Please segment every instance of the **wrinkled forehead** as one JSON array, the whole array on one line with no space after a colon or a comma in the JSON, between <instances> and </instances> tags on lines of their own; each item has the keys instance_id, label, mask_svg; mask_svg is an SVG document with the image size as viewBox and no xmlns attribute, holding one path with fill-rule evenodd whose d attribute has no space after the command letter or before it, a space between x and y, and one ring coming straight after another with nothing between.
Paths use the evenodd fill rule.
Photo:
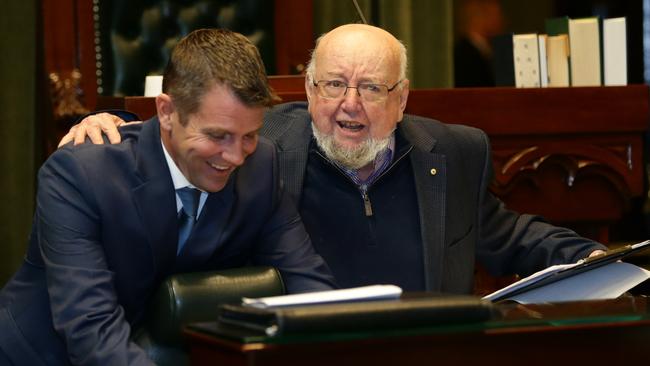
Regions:
<instances>
[{"instance_id":1,"label":"wrinkled forehead","mask_svg":"<svg viewBox=\"0 0 650 366\"><path fill-rule=\"evenodd\" d=\"M395 40L373 32L358 30L359 31L329 34L321 40L315 53L316 57L316 74L321 77L340 74L345 77L352 78L373 79L383 82L395 82L399 74L399 50L395 44Z\"/></svg>"}]
</instances>

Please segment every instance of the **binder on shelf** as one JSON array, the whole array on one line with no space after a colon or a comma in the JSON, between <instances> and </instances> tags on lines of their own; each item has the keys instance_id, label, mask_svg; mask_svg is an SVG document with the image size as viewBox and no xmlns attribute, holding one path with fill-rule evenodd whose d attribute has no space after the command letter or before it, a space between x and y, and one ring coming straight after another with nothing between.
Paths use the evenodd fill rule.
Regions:
<instances>
[{"instance_id":1,"label":"binder on shelf","mask_svg":"<svg viewBox=\"0 0 650 366\"><path fill-rule=\"evenodd\" d=\"M538 41L538 34L515 34L513 37L513 51L515 79L515 86L519 88L532 87L541 87L540 76L540 61Z\"/></svg>"},{"instance_id":2,"label":"binder on shelf","mask_svg":"<svg viewBox=\"0 0 650 366\"><path fill-rule=\"evenodd\" d=\"M605 19L603 22L603 68L604 84L609 86L618 85L627 85L627 48L626 25L626 17Z\"/></svg>"},{"instance_id":3,"label":"binder on shelf","mask_svg":"<svg viewBox=\"0 0 650 366\"><path fill-rule=\"evenodd\" d=\"M561 35L549 36L547 38L547 47L546 47L548 71L548 87L566 87L570 86L569 59L569 42L567 34L559 34Z\"/></svg>"},{"instance_id":4,"label":"binder on shelf","mask_svg":"<svg viewBox=\"0 0 650 366\"><path fill-rule=\"evenodd\" d=\"M545 19L545 30L548 36L547 49L549 80L549 87L566 87L571 86L570 51L569 26L569 16L551 18Z\"/></svg>"},{"instance_id":5,"label":"binder on shelf","mask_svg":"<svg viewBox=\"0 0 650 366\"><path fill-rule=\"evenodd\" d=\"M564 34L567 35L569 34L569 17L566 16L562 17L549 18L545 20L545 32L550 36L555 36Z\"/></svg>"},{"instance_id":6,"label":"binder on shelf","mask_svg":"<svg viewBox=\"0 0 650 366\"><path fill-rule=\"evenodd\" d=\"M515 87L515 74L513 52L513 33L508 33L506 34L498 35L492 39L493 59L493 66L496 86L511 87Z\"/></svg>"},{"instance_id":7,"label":"binder on shelf","mask_svg":"<svg viewBox=\"0 0 650 366\"><path fill-rule=\"evenodd\" d=\"M602 84L601 77L601 56L600 33L599 18L595 17L590 18L572 19L569 20L570 69L571 71L571 86L599 86Z\"/></svg>"}]
</instances>

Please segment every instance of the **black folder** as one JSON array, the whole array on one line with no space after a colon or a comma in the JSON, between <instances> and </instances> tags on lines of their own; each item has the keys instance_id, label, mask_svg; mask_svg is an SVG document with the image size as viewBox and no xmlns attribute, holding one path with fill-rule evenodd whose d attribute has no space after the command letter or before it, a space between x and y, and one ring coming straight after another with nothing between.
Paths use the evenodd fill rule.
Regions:
<instances>
[{"instance_id":1,"label":"black folder","mask_svg":"<svg viewBox=\"0 0 650 366\"><path fill-rule=\"evenodd\" d=\"M485 297L490 300L496 302L521 294L576 275L617 261L632 254L650 248L650 240L630 245L626 245L616 249L610 250L603 254L597 256L584 259L580 261L575 265L569 268L558 270L560 271L551 272L538 280L529 282L522 286L516 287L511 290L502 289L498 295L492 294Z\"/></svg>"},{"instance_id":2,"label":"black folder","mask_svg":"<svg viewBox=\"0 0 650 366\"><path fill-rule=\"evenodd\" d=\"M298 306L262 309L240 305L222 305L217 322L225 328L233 327L256 332L269 336L311 333L379 330L386 329L423 327L447 324L481 322L492 318L495 311L491 302L473 296L453 295L441 295L392 300L359 302L319 305Z\"/></svg>"}]
</instances>

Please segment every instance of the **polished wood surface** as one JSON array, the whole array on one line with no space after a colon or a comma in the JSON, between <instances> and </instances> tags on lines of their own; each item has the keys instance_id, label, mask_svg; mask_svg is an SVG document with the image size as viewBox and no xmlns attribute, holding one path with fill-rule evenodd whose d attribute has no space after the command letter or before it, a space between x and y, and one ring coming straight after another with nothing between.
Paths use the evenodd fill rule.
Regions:
<instances>
[{"instance_id":1,"label":"polished wood surface","mask_svg":"<svg viewBox=\"0 0 650 366\"><path fill-rule=\"evenodd\" d=\"M113 109L126 110L135 113L143 120L153 117L157 112L154 97L108 97L100 96L98 101L97 110L109 110Z\"/></svg>"},{"instance_id":2,"label":"polished wood surface","mask_svg":"<svg viewBox=\"0 0 650 366\"><path fill-rule=\"evenodd\" d=\"M314 46L313 21L313 0L275 0L274 31L276 62L276 74L299 74L304 72L308 60L310 56L310 51Z\"/></svg>"},{"instance_id":3,"label":"polished wood surface","mask_svg":"<svg viewBox=\"0 0 650 366\"><path fill-rule=\"evenodd\" d=\"M65 79L75 70L81 72L81 90L83 90L82 101L85 106L91 109L95 106L97 97L96 64L94 38L93 1L61 0L42 0L41 5L43 28L42 36L44 48L43 62L47 75L55 74Z\"/></svg>"},{"instance_id":4,"label":"polished wood surface","mask_svg":"<svg viewBox=\"0 0 650 366\"><path fill-rule=\"evenodd\" d=\"M634 85L621 87L541 88L531 89L495 88L411 90L406 112L453 123L460 123L483 129L489 136L492 144L495 179L491 189L510 208L520 212L538 214L554 223L572 228L584 235L607 244L609 237L608 226L620 219L629 207L630 198L644 195L643 137L648 127L650 94L647 85ZM128 97L110 99L100 98L99 108L120 108L134 111L145 119L156 113L152 98ZM270 82L285 102L306 99L303 88L304 82L301 76L271 77Z\"/></svg>"},{"instance_id":5,"label":"polished wood surface","mask_svg":"<svg viewBox=\"0 0 650 366\"><path fill-rule=\"evenodd\" d=\"M507 365L588 364L646 364L650 357L647 341L650 336L650 322L646 297L573 303L520 306L505 311L503 319L478 325L434 328L420 331L400 330L375 334L367 333L357 337L349 334L293 336L291 340L265 340L246 343L195 330L186 332L188 338L192 365L370 365L454 364L459 365L492 364Z\"/></svg>"}]
</instances>

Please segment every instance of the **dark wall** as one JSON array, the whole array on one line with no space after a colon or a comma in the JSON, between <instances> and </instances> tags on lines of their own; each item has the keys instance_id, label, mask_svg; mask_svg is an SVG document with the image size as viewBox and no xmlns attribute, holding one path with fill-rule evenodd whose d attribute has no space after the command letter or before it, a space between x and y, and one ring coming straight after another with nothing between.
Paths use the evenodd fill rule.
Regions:
<instances>
[{"instance_id":1,"label":"dark wall","mask_svg":"<svg viewBox=\"0 0 650 366\"><path fill-rule=\"evenodd\" d=\"M34 181L37 151L35 122L37 114L36 101L36 50L37 0L9 1L3 3L3 10L0 14L0 53L0 78L2 85L0 93L0 169L2 176L0 183L0 286L2 286L19 265L24 255L30 226L33 209Z\"/></svg>"}]
</instances>

